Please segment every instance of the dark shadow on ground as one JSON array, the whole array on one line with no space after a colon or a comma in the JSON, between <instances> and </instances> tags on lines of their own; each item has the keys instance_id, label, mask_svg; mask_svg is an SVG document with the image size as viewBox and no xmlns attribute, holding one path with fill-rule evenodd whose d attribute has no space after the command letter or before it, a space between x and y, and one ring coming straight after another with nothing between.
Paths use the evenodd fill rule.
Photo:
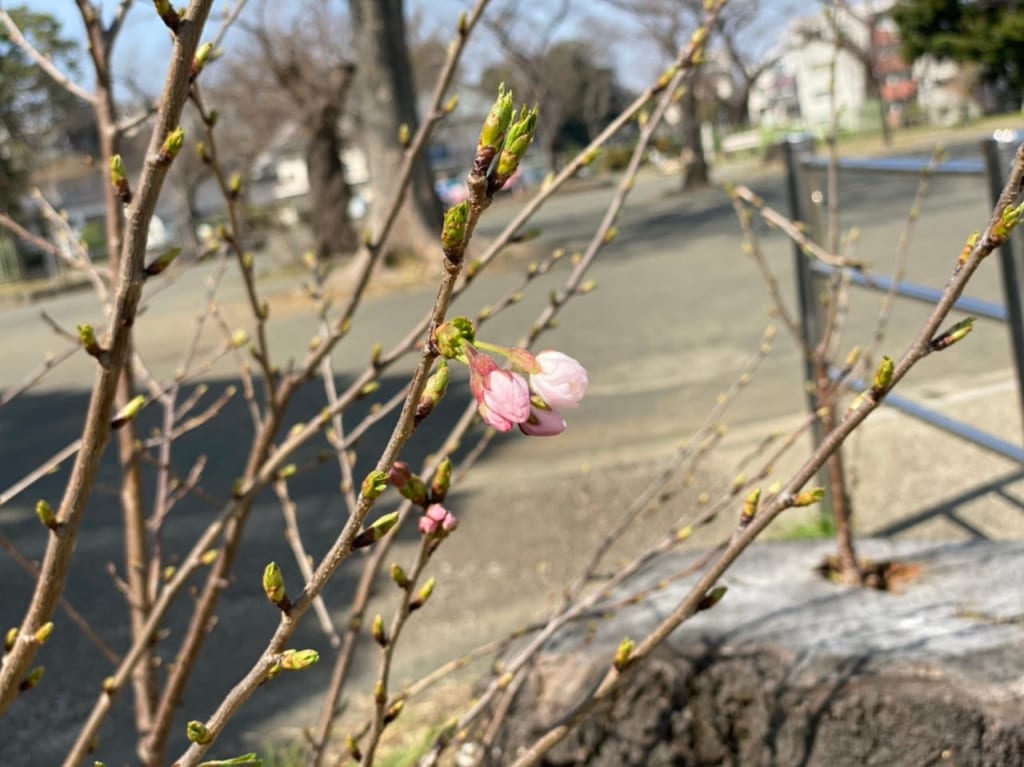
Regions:
<instances>
[{"instance_id":1,"label":"dark shadow on ground","mask_svg":"<svg viewBox=\"0 0 1024 767\"><path fill-rule=\"evenodd\" d=\"M278 616L261 591L260 574L268 561L280 562L291 590L297 592L301 582L284 534L284 525L275 494L267 489L252 510L235 568L236 577L221 600L216 622L191 682L175 731L171 757L184 749L184 721L208 716L217 702L256 660L277 624ZM42 686L21 698L5 716L0 741L0 764L58 764L78 733L112 665L59 611L54 636L37 658L48 669ZM111 443L103 458L98 487L85 514L65 594L116 651L124 653L130 646L125 602L107 568L111 562L123 578L124 562L116 444ZM88 401L86 392L56 391L26 394L0 411L0 488L6 488L78 436ZM246 405L238 394L215 420L175 442L172 465L183 477L201 453L208 458L202 484L209 495L229 499L234 480L241 475L253 428ZM241 732L258 730L264 718L312 696L319 696L328 684L333 652L313 616L308 614L294 640L294 646L326 650L322 664L302 674L283 674L259 691L237 719L216 751L223 756L244 747L238 739ZM336 537L346 518L337 462L332 458L314 471L295 477L290 484L307 550L318 561ZM39 482L0 511L0 531L32 559L42 557L47 535L31 511L39 497L58 505L71 462ZM455 375L446 399L418 430L401 456L415 467L442 444L470 397L465 376ZM218 512L209 502L190 496L174 508L164 531L168 564L184 555ZM126 689L116 703L95 755L110 765L132 764L135 739L130 694ZM33 582L9 557L0 553L0 625L3 629L21 622ZM345 626L345 613L363 557L357 555L336 576L324 594L339 629ZM372 468L398 415L396 411L366 433L357 446L356 483ZM168 637L161 642L159 653L164 664L171 662L188 624L193 596L183 593L165 621ZM298 393L283 432L321 411L325 402L322 387L314 381ZM380 391L353 407L345 417L348 429L358 424L373 402L388 400L409 378L398 375L383 379ZM294 461L300 467L313 463L328 444L318 437L297 452ZM158 424L163 409L152 404L138 417L139 436L147 437ZM238 380L208 380L209 389L195 413ZM380 501L377 513L388 511L397 504L397 493L390 491ZM145 499L152 504L154 468L147 464ZM402 537L416 539L414 525ZM349 381L339 377L338 388L342 391ZM180 400L185 400L194 389L186 387Z\"/></svg>"}]
</instances>

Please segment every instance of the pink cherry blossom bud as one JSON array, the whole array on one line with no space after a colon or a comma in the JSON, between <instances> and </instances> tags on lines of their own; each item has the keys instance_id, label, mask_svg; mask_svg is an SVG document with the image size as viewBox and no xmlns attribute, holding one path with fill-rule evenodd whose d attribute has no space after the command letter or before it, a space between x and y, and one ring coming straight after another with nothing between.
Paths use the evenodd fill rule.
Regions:
<instances>
[{"instance_id":1,"label":"pink cherry blossom bud","mask_svg":"<svg viewBox=\"0 0 1024 767\"><path fill-rule=\"evenodd\" d=\"M549 405L554 409L576 407L582 399L588 386L588 375L586 369L575 359L557 351L548 350L536 355L536 360L540 367L540 372L531 374L530 383L533 389Z\"/></svg>"},{"instance_id":2,"label":"pink cherry blossom bud","mask_svg":"<svg viewBox=\"0 0 1024 767\"><path fill-rule=\"evenodd\" d=\"M443 505L435 503L430 505L419 520L419 530L423 535L444 537L456 528L458 523L456 517L447 510Z\"/></svg>"},{"instance_id":3,"label":"pink cherry blossom bud","mask_svg":"<svg viewBox=\"0 0 1024 767\"><path fill-rule=\"evenodd\" d=\"M471 371L471 389L477 401L480 414L484 421L500 431L509 431L513 425L525 421L530 415L530 401L529 388L524 378L517 373L499 368L493 359L475 349L472 345L466 344L466 351Z\"/></svg>"},{"instance_id":4,"label":"pink cherry blossom bud","mask_svg":"<svg viewBox=\"0 0 1024 767\"><path fill-rule=\"evenodd\" d=\"M404 488L411 478L412 473L408 463L401 461L396 461L389 471L389 480L393 486L400 490Z\"/></svg>"},{"instance_id":5,"label":"pink cherry blossom bud","mask_svg":"<svg viewBox=\"0 0 1024 767\"><path fill-rule=\"evenodd\" d=\"M528 419L519 424L519 429L528 436L553 436L562 433L566 428L566 422L556 409L546 409L533 405Z\"/></svg>"}]
</instances>

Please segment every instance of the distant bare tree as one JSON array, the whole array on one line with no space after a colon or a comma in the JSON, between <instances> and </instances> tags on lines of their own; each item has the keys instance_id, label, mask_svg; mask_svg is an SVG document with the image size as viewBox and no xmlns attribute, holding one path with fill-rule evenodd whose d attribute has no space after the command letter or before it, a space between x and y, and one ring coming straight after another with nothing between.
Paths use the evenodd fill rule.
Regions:
<instances>
[{"instance_id":1,"label":"distant bare tree","mask_svg":"<svg viewBox=\"0 0 1024 767\"><path fill-rule=\"evenodd\" d=\"M228 128L240 139L234 149L249 162L281 134L281 126L294 125L303 133L306 146L305 156L309 183L310 215L317 257L323 259L354 252L359 240L347 213L351 194L345 179L341 155L344 144L340 127L354 70L347 56L346 25L328 3L303 0L303 8L284 26L278 13L271 24L264 11L260 23L248 22L241 26L247 31L253 44L232 56L222 70L216 86L216 102L229 103L234 125Z\"/></svg>"},{"instance_id":2,"label":"distant bare tree","mask_svg":"<svg viewBox=\"0 0 1024 767\"><path fill-rule=\"evenodd\" d=\"M727 6L727 11L721 15L715 31L729 59L734 88L726 104L731 124L737 128L749 125L749 103L751 90L760 77L775 66L786 52L786 47L778 46L767 48L762 44L756 44L755 40L766 33L766 25L775 23L775 19L766 18L764 4L759 0L741 0ZM786 11L784 7L776 9L777 13Z\"/></svg>"}]
</instances>

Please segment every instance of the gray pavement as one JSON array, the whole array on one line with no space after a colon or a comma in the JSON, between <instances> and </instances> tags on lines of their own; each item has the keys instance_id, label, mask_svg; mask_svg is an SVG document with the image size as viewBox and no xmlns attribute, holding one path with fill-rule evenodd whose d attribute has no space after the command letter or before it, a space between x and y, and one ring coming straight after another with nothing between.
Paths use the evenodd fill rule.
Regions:
<instances>
[{"instance_id":1,"label":"gray pavement","mask_svg":"<svg viewBox=\"0 0 1024 767\"><path fill-rule=\"evenodd\" d=\"M592 388L582 407L569 413L569 431L550 441L505 434L451 498L462 525L432 563L440 584L428 610L418 615L396 669L401 680L542 612L640 487L645 487L677 444L696 428L751 355L769 318L770 301L754 264L743 254L730 203L719 190L681 194L674 179L643 174L619 223L619 236L593 267L598 290L571 303L543 345L562 349L588 365ZM1024 531L1022 469L893 412L876 413L847 448L858 530L897 537L1016 538ZM180 719L205 718L212 706L257 656L276 620L259 589L258 574L266 561L291 562L277 505L267 496L255 509L233 583ZM694 482L629 535L615 561L636 550L689 508L700 491L721 491L766 434L794 429L802 414L801 372L793 345L781 331L774 350L725 419L730 429L719 450L703 462ZM58 635L41 655L49 670L42 689L20 702L0 725L0 764L51 764L63 752L82 720L95 690L109 669L66 621L58 620ZM907 380L903 393L1020 443L1022 427L1004 327L981 321L967 341L926 361ZM77 435L92 375L90 360L73 358L36 389L0 412L0 488L4 488ZM120 650L127 646L122 601L105 570L107 561L122 561L115 500L116 468L108 459L85 523L69 584L69 597ZM914 233L909 278L941 287L967 234L985 224L988 197L981 179L937 179ZM862 230L856 254L889 272L916 179L850 177L841 186L845 224ZM224 749L298 734L317 714L312 693L326 686L329 663L297 678L282 678L258 694L228 733ZM0 389L12 385L61 342L37 319L40 306L67 325L99 317L89 294L77 293L0 311L4 355L0 370ZM202 298L208 266L185 275L156 298L138 323L139 349L157 375L171 375ZM340 378L361 368L374 341L392 342L429 307L434 291L429 285L371 299L334 359ZM240 447L250 432L244 408L236 402L215 425L184 440L175 451L175 464L186 468L200 451L209 454L208 488L224 496L240 470ZM602 187L556 199L536 220L544 233L529 248L582 247L613 190ZM312 554L320 555L343 521L336 476L329 470L295 482L294 493ZM270 339L277 355L301 357L316 326L298 298L297 278L276 274L263 287L274 296ZM0 531L35 557L45 540L30 511L37 497L58 498L64 473L59 473L0 510ZM512 343L569 271L564 261L513 311L486 326L485 338ZM472 315L517 281L526 257L513 251L495 273L482 278L453 311ZM426 454L468 397L464 371L456 371L451 395L406 450L411 462ZM0 627L14 624L22 613L28 580L7 558L0 556ZM168 550L183 552L213 513L201 504L182 504L168 526ZM111 766L131 762L131 738L111 734L130 725L128 706L121 701L97 754ZM921 305L899 305L882 352L899 355L928 311ZM881 296L857 293L847 326L846 347L869 339ZM791 297L790 247L778 232L764 230L765 248L787 297ZM346 567L325 594L340 626L357 570ZM752 187L784 211L782 177L769 172L753 176ZM224 311L232 325L244 322L240 287L232 276L223 288ZM478 233L491 237L516 210L516 201L506 199L490 210ZM995 261L983 268L970 292L983 298L1000 299ZM387 434L377 428L360 447L359 471L369 467ZM314 385L296 403L296 419L320 410L323 396ZM187 604L168 620L167 661L184 627ZM355 669L353 689L366 689L377 662L370 652ZM215 392L236 380L234 369L226 363L206 376ZM723 518L694 538L694 545L707 545L735 523ZM295 642L326 650L327 643L309 620ZM810 443L802 439L793 455L776 467L778 478L806 456ZM394 391L409 365L401 365L385 377L384 392ZM409 561L415 538L409 536L396 548L396 560ZM781 519L774 535L786 537L799 519ZM381 606L389 610L394 596L384 585ZM39 739L42 711L49 735ZM209 334L203 348L213 348L219 339Z\"/></svg>"}]
</instances>

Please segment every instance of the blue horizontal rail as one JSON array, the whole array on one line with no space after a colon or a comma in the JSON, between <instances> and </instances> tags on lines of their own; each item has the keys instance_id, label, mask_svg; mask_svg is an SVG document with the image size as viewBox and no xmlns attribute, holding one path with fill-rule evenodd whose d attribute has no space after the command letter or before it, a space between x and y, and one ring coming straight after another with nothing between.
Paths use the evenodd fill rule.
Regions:
<instances>
[{"instance_id":1,"label":"blue horizontal rail","mask_svg":"<svg viewBox=\"0 0 1024 767\"><path fill-rule=\"evenodd\" d=\"M954 309L972 315L1002 322L1007 322L1007 311L1004 305L967 296L961 296L954 305ZM900 296L916 300L931 305L937 304L942 295L942 290L906 281L899 281L895 293ZM890 277L873 273L854 270L846 270L852 283L856 285L881 292L887 292L892 288L894 280ZM828 276L836 271L836 267L814 262L811 269L817 274Z\"/></svg>"},{"instance_id":2,"label":"blue horizontal rail","mask_svg":"<svg viewBox=\"0 0 1024 767\"><path fill-rule=\"evenodd\" d=\"M871 172L906 173L918 174L929 165L930 159L926 157L901 156L884 158L843 158L838 161L839 170ZM984 162L976 159L950 159L935 166L932 172L939 175L981 175L985 170ZM812 156L801 160L801 165L806 168L827 169L830 163L828 157Z\"/></svg>"},{"instance_id":3,"label":"blue horizontal rail","mask_svg":"<svg viewBox=\"0 0 1024 767\"><path fill-rule=\"evenodd\" d=\"M969 441L976 445L1024 465L1024 449L968 424L952 418L891 391L883 400L883 404L924 422ZM851 379L844 380L844 385L859 393L868 388L862 379Z\"/></svg>"}]
</instances>

